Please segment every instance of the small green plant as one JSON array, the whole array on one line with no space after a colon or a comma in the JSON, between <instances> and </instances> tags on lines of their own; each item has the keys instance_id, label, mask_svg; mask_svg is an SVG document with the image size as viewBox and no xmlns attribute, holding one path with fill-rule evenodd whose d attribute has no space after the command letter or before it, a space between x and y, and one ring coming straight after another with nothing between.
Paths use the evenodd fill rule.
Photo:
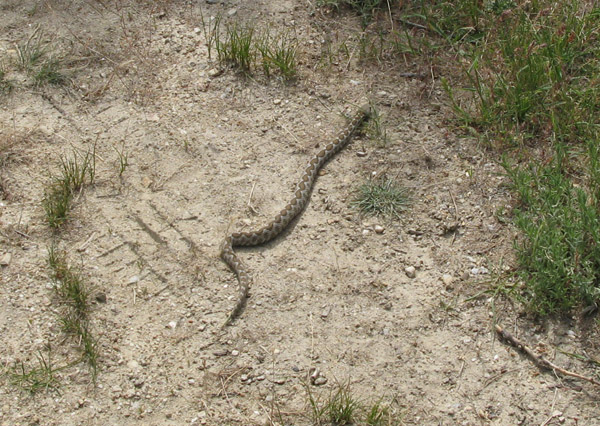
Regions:
<instances>
[{"instance_id":1,"label":"small green plant","mask_svg":"<svg viewBox=\"0 0 600 426\"><path fill-rule=\"evenodd\" d=\"M42 201L42 206L46 216L46 220L49 226L55 229L59 228L67 219L70 210L71 202L73 196L72 192L64 180L55 180L44 190L44 197Z\"/></svg>"},{"instance_id":2,"label":"small green plant","mask_svg":"<svg viewBox=\"0 0 600 426\"><path fill-rule=\"evenodd\" d=\"M221 23L222 17L219 13L216 17L210 17L206 20L201 9L200 12L201 23L203 31L208 52L208 58L212 60L212 49L217 43L221 29Z\"/></svg>"},{"instance_id":3,"label":"small green plant","mask_svg":"<svg viewBox=\"0 0 600 426\"><path fill-rule=\"evenodd\" d=\"M294 38L286 34L278 34L272 35L268 29L263 32L257 29L251 24L243 24L236 22L225 25L224 35L220 30L221 19L216 17L213 21L203 24L205 35L210 52L214 44L219 63L230 65L248 75L252 73L255 68L260 67L266 76L270 77L275 69L286 80L293 80L297 74L297 43Z\"/></svg>"},{"instance_id":4,"label":"small green plant","mask_svg":"<svg viewBox=\"0 0 600 426\"><path fill-rule=\"evenodd\" d=\"M47 54L47 42L44 41L43 37L43 33L40 26L37 26L31 35L25 42L15 45L15 49L17 54L17 64L21 70L28 71L32 70L41 60Z\"/></svg>"},{"instance_id":5,"label":"small green plant","mask_svg":"<svg viewBox=\"0 0 600 426\"><path fill-rule=\"evenodd\" d=\"M38 25L26 41L15 45L15 49L17 54L17 65L20 70L25 71L32 76L35 86L41 86L46 84L59 85L63 84L67 81L67 77L61 72L61 62L56 55L52 53L52 46L50 42L44 38L43 32Z\"/></svg>"},{"instance_id":6,"label":"small green plant","mask_svg":"<svg viewBox=\"0 0 600 426\"><path fill-rule=\"evenodd\" d=\"M68 266L65 252L60 250L53 244L48 251L48 263L52 271L52 276L54 283L53 289L55 293L62 302L66 304L75 315L75 319L87 319L90 306L89 297L89 293L79 272Z\"/></svg>"},{"instance_id":7,"label":"small green plant","mask_svg":"<svg viewBox=\"0 0 600 426\"><path fill-rule=\"evenodd\" d=\"M383 398L379 398L374 404L368 404L356 397L349 384L336 383L334 389L330 390L327 398L322 395L315 395L308 384L305 385L306 390L311 413L310 417L313 424L318 426L333 425L342 425L363 424L376 426L393 425L399 425L400 422L396 413L391 410L390 405L383 403Z\"/></svg>"},{"instance_id":8,"label":"small green plant","mask_svg":"<svg viewBox=\"0 0 600 426\"><path fill-rule=\"evenodd\" d=\"M61 157L60 162L61 162L60 175L54 176L45 191L42 203L46 216L46 220L51 227L57 229L67 220L73 198L77 192L81 190L85 184L93 184L95 177L95 145L92 150L87 152L81 159L74 151L72 158Z\"/></svg>"},{"instance_id":9,"label":"small green plant","mask_svg":"<svg viewBox=\"0 0 600 426\"><path fill-rule=\"evenodd\" d=\"M51 363L50 351L48 351L48 356L46 359L40 350L37 355L38 367L27 368L22 361L14 364L7 373L10 383L32 394L42 391L58 389L58 382L54 373L62 368L54 369Z\"/></svg>"},{"instance_id":10,"label":"small green plant","mask_svg":"<svg viewBox=\"0 0 600 426\"><path fill-rule=\"evenodd\" d=\"M54 58L43 61L38 70L33 77L35 84L39 86L47 84L56 85L60 85L64 84L67 80L66 76L60 72L60 62L57 58Z\"/></svg>"},{"instance_id":11,"label":"small green plant","mask_svg":"<svg viewBox=\"0 0 600 426\"><path fill-rule=\"evenodd\" d=\"M63 307L59 314L59 320L65 333L76 337L82 346L83 357L92 370L94 379L97 371L97 363L98 353L96 339L91 335L89 318L90 308L90 291L79 271L68 265L65 252L52 245L48 253L48 263L52 272L53 286L54 292Z\"/></svg>"},{"instance_id":12,"label":"small green plant","mask_svg":"<svg viewBox=\"0 0 600 426\"><path fill-rule=\"evenodd\" d=\"M333 425L349 425L354 423L356 414L360 407L359 401L355 398L350 389L349 384L345 385L339 385L336 391L326 403L326 414Z\"/></svg>"},{"instance_id":13,"label":"small green plant","mask_svg":"<svg viewBox=\"0 0 600 426\"><path fill-rule=\"evenodd\" d=\"M291 80L295 77L297 72L296 63L296 50L297 48L295 40L288 36L284 35L280 35L273 37L267 31L257 43L257 49L260 53L262 66L264 72L267 77L271 77L271 69L274 68L278 69L281 75L287 80Z\"/></svg>"},{"instance_id":14,"label":"small green plant","mask_svg":"<svg viewBox=\"0 0 600 426\"><path fill-rule=\"evenodd\" d=\"M229 64L240 70L244 73L249 73L252 65L255 60L254 42L255 30L253 26L249 25L245 25L235 22L236 23L226 25L225 32L225 39L218 37L215 40L215 47L217 51L219 62Z\"/></svg>"},{"instance_id":15,"label":"small green plant","mask_svg":"<svg viewBox=\"0 0 600 426\"><path fill-rule=\"evenodd\" d=\"M129 164L128 154L125 151L125 149L124 144L119 151L116 147L114 148L117 154L119 162L119 177L123 177L122 176Z\"/></svg>"},{"instance_id":16,"label":"small green plant","mask_svg":"<svg viewBox=\"0 0 600 426\"><path fill-rule=\"evenodd\" d=\"M391 420L392 416L390 412L389 407L383 403L381 399L378 399L368 410L367 408L365 423L371 426L383 426L391 424Z\"/></svg>"},{"instance_id":17,"label":"small green plant","mask_svg":"<svg viewBox=\"0 0 600 426\"><path fill-rule=\"evenodd\" d=\"M596 311L600 305L600 223L599 200L593 195L575 186L565 174L559 156L554 163L537 170L516 168L506 163L504 165L523 204L514 211L515 223L524 234L524 238L516 243L518 259L521 266L519 274L525 284L524 295L529 307L535 312L542 315L557 313L566 313L579 306L590 312Z\"/></svg>"},{"instance_id":18,"label":"small green plant","mask_svg":"<svg viewBox=\"0 0 600 426\"><path fill-rule=\"evenodd\" d=\"M383 177L375 179L371 179L359 187L357 191L357 195L351 205L359 210L362 214L373 216L381 216L391 218L399 218L402 212L404 212L408 206L409 201L408 192L405 188L399 186L391 179Z\"/></svg>"},{"instance_id":19,"label":"small green plant","mask_svg":"<svg viewBox=\"0 0 600 426\"><path fill-rule=\"evenodd\" d=\"M382 118L381 114L377 108L371 107L372 112L367 129L367 132L370 138L376 141L383 146L387 145L389 138L387 134L387 130L382 123Z\"/></svg>"}]
</instances>

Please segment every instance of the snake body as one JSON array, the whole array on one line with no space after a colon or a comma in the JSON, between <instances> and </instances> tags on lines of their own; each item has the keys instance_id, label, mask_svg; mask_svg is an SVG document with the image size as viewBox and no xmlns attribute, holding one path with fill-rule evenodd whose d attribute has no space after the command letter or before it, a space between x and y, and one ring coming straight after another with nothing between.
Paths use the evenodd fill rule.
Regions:
<instances>
[{"instance_id":1,"label":"snake body","mask_svg":"<svg viewBox=\"0 0 600 426\"><path fill-rule=\"evenodd\" d=\"M305 168L302 176L296 187L293 198L270 223L257 230L246 232L234 232L226 237L221 246L221 258L236 275L239 283L236 303L225 324L228 324L240 314L245 304L252 279L247 268L232 249L239 246L256 246L272 240L285 229L290 222L301 212L309 200L313 184L320 169L326 162L347 145L352 136L362 123L370 116L371 110L369 105L365 105L356 113L351 121L338 135L334 141L329 143L312 158Z\"/></svg>"}]
</instances>

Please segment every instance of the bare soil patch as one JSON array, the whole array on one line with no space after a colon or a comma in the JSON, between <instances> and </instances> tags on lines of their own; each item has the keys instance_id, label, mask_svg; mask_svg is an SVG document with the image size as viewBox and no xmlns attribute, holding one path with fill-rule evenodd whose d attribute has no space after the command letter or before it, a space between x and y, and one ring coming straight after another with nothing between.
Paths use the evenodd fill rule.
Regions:
<instances>
[{"instance_id":1,"label":"bare soil patch","mask_svg":"<svg viewBox=\"0 0 600 426\"><path fill-rule=\"evenodd\" d=\"M512 201L506 180L492 153L454 132L438 74L414 59L391 67L359 62L356 56L343 63L323 61L323 46L360 30L359 19L350 14L326 15L306 2L144 2L75 0L67 2L4 1L1 7L0 57L15 88L0 98L0 257L9 260L0 271L0 364L6 373L17 363L37 365L36 354L50 352L54 365L64 365L78 358L77 343L65 338L58 323L47 264L48 250L54 240L69 253L70 263L79 267L98 298L91 313L100 356L96 383L84 362L57 372L60 389L31 395L12 385L7 375L0 376L0 423L4 425L131 424L313 424L306 390L325 398L337 383L348 383L359 400L388 402L399 424L433 425L598 424L598 388L542 371L497 339L493 327L496 321L559 365L591 375L592 370L568 354L582 353L600 359L597 326L574 319L533 322L508 300L485 292L512 263L513 229L498 212L509 211ZM341 114L350 114L369 98L382 114L389 141L380 145L362 134L323 168L307 208L284 235L268 245L239 251L255 277L247 307L232 327L220 328L234 303L236 279L219 257L219 245L228 231L253 229L268 222L287 202L306 162L347 123ZM251 79L226 69L221 74L209 59L201 23L201 12L293 31L298 39L299 77L294 85L257 75ZM96 144L96 181L78 196L70 219L57 237L46 225L40 199L61 155L87 151ZM65 61L70 82L64 86L36 86L12 65L16 44L26 40L38 24ZM411 191L411 207L399 222L362 217L349 205L359 184L373 176L393 177ZM322 387L309 384L315 368L328 380ZM119 152L127 154L128 165L119 177ZM406 71L426 77L407 79ZM414 279L404 271L414 266Z\"/></svg>"}]
</instances>

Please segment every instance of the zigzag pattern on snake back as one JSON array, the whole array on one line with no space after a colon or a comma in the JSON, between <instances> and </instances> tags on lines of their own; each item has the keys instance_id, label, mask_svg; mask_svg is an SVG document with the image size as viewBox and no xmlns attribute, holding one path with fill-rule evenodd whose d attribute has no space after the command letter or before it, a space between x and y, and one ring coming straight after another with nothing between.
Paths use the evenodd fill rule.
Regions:
<instances>
[{"instance_id":1,"label":"zigzag pattern on snake back","mask_svg":"<svg viewBox=\"0 0 600 426\"><path fill-rule=\"evenodd\" d=\"M369 105L364 105L356 114L351 121L333 142L328 144L312 158L306 167L302 176L296 187L293 198L269 224L257 230L248 232L235 232L226 237L221 246L221 257L224 261L237 276L239 284L237 301L225 324L228 324L239 315L246 301L249 287L251 283L251 277L249 271L233 250L235 246L256 246L271 240L281 233L292 220L302 211L309 199L314 181L320 168L334 155L347 145L352 136L364 120L370 116L371 110Z\"/></svg>"}]
</instances>

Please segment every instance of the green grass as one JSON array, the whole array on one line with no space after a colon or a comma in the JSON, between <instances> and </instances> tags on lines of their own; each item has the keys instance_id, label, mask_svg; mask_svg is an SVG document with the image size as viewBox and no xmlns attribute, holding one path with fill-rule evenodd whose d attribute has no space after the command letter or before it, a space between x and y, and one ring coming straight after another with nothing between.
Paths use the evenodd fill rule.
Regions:
<instances>
[{"instance_id":1,"label":"green grass","mask_svg":"<svg viewBox=\"0 0 600 426\"><path fill-rule=\"evenodd\" d=\"M89 286L85 282L79 271L68 265L65 252L52 245L49 250L48 263L52 272L53 288L55 294L61 305L59 312L59 322L61 323L63 332L76 338L82 349L82 355L90 367L94 378L96 377L98 356L97 343L91 332L89 319L91 306Z\"/></svg>"},{"instance_id":2,"label":"green grass","mask_svg":"<svg viewBox=\"0 0 600 426\"><path fill-rule=\"evenodd\" d=\"M95 177L95 147L90 151L86 152L83 156L79 156L74 152L72 158L61 157L60 162L60 174L51 178L51 182L45 189L42 204L46 216L46 220L50 227L57 229L61 227L68 218L69 213L71 209L73 199L78 192L81 191L85 184L93 184Z\"/></svg>"},{"instance_id":3,"label":"green grass","mask_svg":"<svg viewBox=\"0 0 600 426\"><path fill-rule=\"evenodd\" d=\"M296 60L296 55L297 47L295 39L287 35L281 34L275 36L271 36L268 29L261 37L256 47L260 55L260 61L263 70L266 76L270 77L273 69L278 70L282 77L286 80L291 80L295 78L297 73Z\"/></svg>"},{"instance_id":4,"label":"green grass","mask_svg":"<svg viewBox=\"0 0 600 426\"><path fill-rule=\"evenodd\" d=\"M347 7L353 10L360 16L363 27L366 27L371 20L375 11L379 9L388 7L388 2L385 0L318 0L316 4L320 7L332 7L339 9L343 7Z\"/></svg>"},{"instance_id":5,"label":"green grass","mask_svg":"<svg viewBox=\"0 0 600 426\"><path fill-rule=\"evenodd\" d=\"M218 56L219 63L229 64L238 69L244 73L250 73L251 67L255 62L256 53L255 44L255 29L251 24L244 25L237 22L225 25L225 38L217 37L215 41L215 46Z\"/></svg>"},{"instance_id":6,"label":"green grass","mask_svg":"<svg viewBox=\"0 0 600 426\"><path fill-rule=\"evenodd\" d=\"M372 105L370 119L367 126L367 133L370 139L377 141L381 146L385 146L388 144L389 140L385 126L383 125L383 121L382 116L378 109Z\"/></svg>"},{"instance_id":7,"label":"green grass","mask_svg":"<svg viewBox=\"0 0 600 426\"><path fill-rule=\"evenodd\" d=\"M369 402L358 397L349 384L336 383L327 396L317 395L312 391L310 385L306 385L307 398L310 409L310 419L313 424L319 426L331 425L331 426L354 425L370 425L374 426L395 425L401 424L401 416L390 405L383 402L383 398L379 398L374 402Z\"/></svg>"},{"instance_id":8,"label":"green grass","mask_svg":"<svg viewBox=\"0 0 600 426\"><path fill-rule=\"evenodd\" d=\"M42 31L38 25L26 41L14 45L17 55L17 66L24 71L30 71L36 67L41 61L48 51L48 43L44 40Z\"/></svg>"},{"instance_id":9,"label":"green grass","mask_svg":"<svg viewBox=\"0 0 600 426\"><path fill-rule=\"evenodd\" d=\"M51 58L43 62L33 76L34 81L37 86L41 86L47 84L56 85L60 85L64 84L67 80L66 76L62 73L60 69L61 65L60 61L56 58Z\"/></svg>"},{"instance_id":10,"label":"green grass","mask_svg":"<svg viewBox=\"0 0 600 426\"><path fill-rule=\"evenodd\" d=\"M33 394L43 391L52 390L58 390L58 382L55 376L55 372L63 368L53 368L49 351L46 359L40 351L37 355L38 367L28 367L22 362L15 363L6 373L11 384Z\"/></svg>"},{"instance_id":11,"label":"green grass","mask_svg":"<svg viewBox=\"0 0 600 426\"><path fill-rule=\"evenodd\" d=\"M118 166L119 172L118 170L119 177L123 177L122 176L126 169L129 165L129 155L125 151L124 143L120 150L116 147L114 148L117 154L119 162L119 168Z\"/></svg>"},{"instance_id":12,"label":"green grass","mask_svg":"<svg viewBox=\"0 0 600 426\"><path fill-rule=\"evenodd\" d=\"M571 313L576 309L586 313L596 312L600 303L600 265L598 248L600 241L600 121L597 114L600 109L600 8L589 7L580 1L553 2L546 0L525 3L516 1L494 1L476 9L472 0L453 1L455 12L444 17L443 8L424 15L430 28L445 39L462 58L463 85L443 82L460 124L506 156L503 165L520 200L514 211L513 219L522 236L515 242L522 296L529 309L539 315Z\"/></svg>"},{"instance_id":13,"label":"green grass","mask_svg":"<svg viewBox=\"0 0 600 426\"><path fill-rule=\"evenodd\" d=\"M220 64L230 66L246 75L251 75L260 69L268 79L276 73L286 81L293 81L297 76L297 42L295 38L286 33L279 33L273 34L267 29L258 29L250 23L241 23L236 21L222 25L222 20L220 16L206 21L203 16L201 20L209 54L211 58L213 47L217 54L217 59Z\"/></svg>"},{"instance_id":14,"label":"green grass","mask_svg":"<svg viewBox=\"0 0 600 426\"><path fill-rule=\"evenodd\" d=\"M17 68L28 73L32 77L33 81L36 86L42 86L47 84L56 85L61 85L67 82L67 77L62 71L62 62L54 52L53 46L49 41L44 38L43 32L38 25L26 41L14 45L17 55Z\"/></svg>"},{"instance_id":15,"label":"green grass","mask_svg":"<svg viewBox=\"0 0 600 426\"><path fill-rule=\"evenodd\" d=\"M360 211L362 214L370 216L378 216L390 218L399 218L402 213L407 209L409 202L408 191L395 183L394 180L386 178L379 178L377 179L369 180L360 186L357 190L357 194L351 205Z\"/></svg>"},{"instance_id":16,"label":"green grass","mask_svg":"<svg viewBox=\"0 0 600 426\"><path fill-rule=\"evenodd\" d=\"M514 211L514 222L523 234L523 238L515 245L520 266L519 275L525 284L524 295L529 306L534 312L544 315L571 311L578 306L589 312L596 310L600 301L600 207L596 196L575 185L563 168L561 159L559 155L551 164L537 169L530 167L516 167L505 163L505 167L513 182L514 188L519 196L521 203Z\"/></svg>"}]
</instances>

